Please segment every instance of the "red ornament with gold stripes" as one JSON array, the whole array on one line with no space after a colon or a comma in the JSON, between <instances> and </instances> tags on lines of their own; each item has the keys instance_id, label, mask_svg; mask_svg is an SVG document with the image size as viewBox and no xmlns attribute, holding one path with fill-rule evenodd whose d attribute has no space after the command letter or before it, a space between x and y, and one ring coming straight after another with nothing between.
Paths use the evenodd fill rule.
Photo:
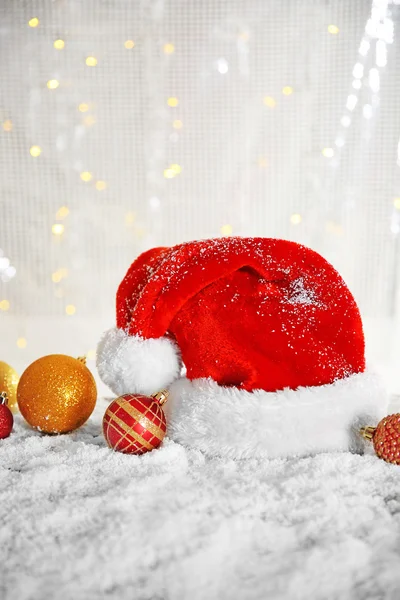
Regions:
<instances>
[{"instance_id":1,"label":"red ornament with gold stripes","mask_svg":"<svg viewBox=\"0 0 400 600\"><path fill-rule=\"evenodd\" d=\"M103 420L103 433L108 444L113 450L129 454L143 454L156 448L161 444L166 432L166 419L162 406L168 398L168 392L164 390L150 397L138 394L125 394L115 399L106 410Z\"/></svg>"}]
</instances>

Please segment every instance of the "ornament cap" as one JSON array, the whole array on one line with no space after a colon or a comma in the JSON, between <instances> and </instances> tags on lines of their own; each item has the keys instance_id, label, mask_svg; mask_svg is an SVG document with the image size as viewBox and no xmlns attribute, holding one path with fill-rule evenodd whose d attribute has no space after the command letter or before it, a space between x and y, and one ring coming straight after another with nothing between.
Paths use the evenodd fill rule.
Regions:
<instances>
[{"instance_id":1,"label":"ornament cap","mask_svg":"<svg viewBox=\"0 0 400 600\"><path fill-rule=\"evenodd\" d=\"M77 357L77 360L83 364L84 365L86 365L87 360L86 355L81 356Z\"/></svg>"},{"instance_id":2,"label":"ornament cap","mask_svg":"<svg viewBox=\"0 0 400 600\"><path fill-rule=\"evenodd\" d=\"M8 405L8 397L7 392L3 391L1 392L0 393L0 405Z\"/></svg>"},{"instance_id":3,"label":"ornament cap","mask_svg":"<svg viewBox=\"0 0 400 600\"><path fill-rule=\"evenodd\" d=\"M167 402L169 394L168 390L162 390L158 392L157 391L154 395L153 393L152 396L156 401L157 399L158 404L161 406Z\"/></svg>"},{"instance_id":4,"label":"ornament cap","mask_svg":"<svg viewBox=\"0 0 400 600\"><path fill-rule=\"evenodd\" d=\"M373 438L374 434L376 430L376 427L366 426L367 427L363 427L360 429L360 433L363 438L369 440L370 442Z\"/></svg>"}]
</instances>

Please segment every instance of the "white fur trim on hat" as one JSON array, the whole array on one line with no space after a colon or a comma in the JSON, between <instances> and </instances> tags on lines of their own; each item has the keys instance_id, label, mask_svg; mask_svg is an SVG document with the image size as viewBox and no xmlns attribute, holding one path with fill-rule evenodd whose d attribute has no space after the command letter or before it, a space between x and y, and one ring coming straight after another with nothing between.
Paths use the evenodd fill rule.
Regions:
<instances>
[{"instance_id":1,"label":"white fur trim on hat","mask_svg":"<svg viewBox=\"0 0 400 600\"><path fill-rule=\"evenodd\" d=\"M127 393L139 393L147 395L169 386L173 381L179 377L181 369L181 362L179 350L173 341L164 337L155 339L145 339L138 336L129 335L123 330L116 327L105 332L97 347L97 367L101 380L118 396Z\"/></svg>"},{"instance_id":2,"label":"white fur trim on hat","mask_svg":"<svg viewBox=\"0 0 400 600\"><path fill-rule=\"evenodd\" d=\"M321 452L336 451L362 451L364 444L357 431L363 425L375 425L386 414L388 399L378 377L366 371L328 385L313 387L305 387L294 390L287 389L274 393L257 390L253 392L220 386L210 379L201 379L190 381L184 378L178 380L170 387L170 398L165 407L168 425L167 433L173 440L200 450L209 455L221 455L232 458L305 456Z\"/></svg>"}]
</instances>

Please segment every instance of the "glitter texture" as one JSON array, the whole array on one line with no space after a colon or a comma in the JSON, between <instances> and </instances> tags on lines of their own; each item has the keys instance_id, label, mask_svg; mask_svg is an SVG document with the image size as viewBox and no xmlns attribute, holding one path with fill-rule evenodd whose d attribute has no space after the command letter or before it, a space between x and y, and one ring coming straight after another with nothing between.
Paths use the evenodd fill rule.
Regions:
<instances>
[{"instance_id":1,"label":"glitter texture","mask_svg":"<svg viewBox=\"0 0 400 600\"><path fill-rule=\"evenodd\" d=\"M373 436L373 442L376 454L380 458L388 462L396 464L400 464L400 413L399 413L388 416L381 420L376 429Z\"/></svg>"},{"instance_id":2,"label":"glitter texture","mask_svg":"<svg viewBox=\"0 0 400 600\"><path fill-rule=\"evenodd\" d=\"M19 378L18 374L11 366L4 362L0 361L0 391L6 391L8 398L8 405L9 409L13 412L18 412L17 397L17 389Z\"/></svg>"},{"instance_id":3,"label":"glitter texture","mask_svg":"<svg viewBox=\"0 0 400 600\"><path fill-rule=\"evenodd\" d=\"M23 416L31 426L46 433L65 433L78 428L89 418L95 406L97 395L96 385L93 376L85 365L77 359L63 355L50 355L38 359L27 368L21 377L17 392L18 405Z\"/></svg>"}]
</instances>

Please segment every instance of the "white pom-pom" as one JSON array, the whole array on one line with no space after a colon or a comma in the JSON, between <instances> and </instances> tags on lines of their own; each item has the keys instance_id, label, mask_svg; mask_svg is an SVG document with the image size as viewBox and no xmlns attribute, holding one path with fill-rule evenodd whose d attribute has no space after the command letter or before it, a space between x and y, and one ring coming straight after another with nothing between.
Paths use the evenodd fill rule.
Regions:
<instances>
[{"instance_id":1,"label":"white pom-pom","mask_svg":"<svg viewBox=\"0 0 400 600\"><path fill-rule=\"evenodd\" d=\"M179 351L174 342L164 337L155 339L145 339L138 336L129 335L121 329L114 328L106 331L99 343L97 351L97 368L102 381L118 396L127 393L137 393L148 395L167 387L180 376L181 362Z\"/></svg>"}]
</instances>

